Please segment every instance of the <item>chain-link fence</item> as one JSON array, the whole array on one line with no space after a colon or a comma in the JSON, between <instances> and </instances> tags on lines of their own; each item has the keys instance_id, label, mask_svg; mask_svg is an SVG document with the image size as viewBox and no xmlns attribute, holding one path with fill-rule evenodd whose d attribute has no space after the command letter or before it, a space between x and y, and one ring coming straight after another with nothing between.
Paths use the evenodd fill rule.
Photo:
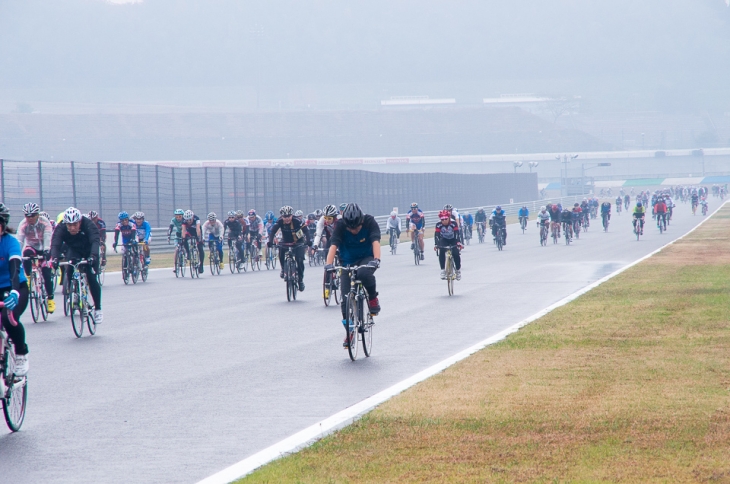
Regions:
<instances>
[{"instance_id":1,"label":"chain-link fence","mask_svg":"<svg viewBox=\"0 0 730 484\"><path fill-rule=\"evenodd\" d=\"M282 205L290 205L306 214L329 203L356 201L370 214L388 214L395 206L403 213L414 200L425 210L436 210L448 202L458 207L486 204L507 203L511 200L534 200L538 198L537 174L480 174L470 175L435 173L381 173L357 170L298 169L237 167L173 167L155 164L143 164L23 161L0 160L0 197L16 217L24 203L34 201L53 217L70 206L76 206L84 212L94 209L112 223L120 211L143 211L152 226L167 226L175 208L191 209L201 216L211 212L221 215L230 210L278 211Z\"/></svg>"}]
</instances>

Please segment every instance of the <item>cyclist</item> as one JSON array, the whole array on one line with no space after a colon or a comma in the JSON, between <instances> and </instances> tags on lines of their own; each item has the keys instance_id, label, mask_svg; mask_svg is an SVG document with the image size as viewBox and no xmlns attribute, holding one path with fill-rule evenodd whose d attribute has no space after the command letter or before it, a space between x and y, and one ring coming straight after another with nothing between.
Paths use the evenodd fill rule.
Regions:
<instances>
[{"instance_id":1,"label":"cyclist","mask_svg":"<svg viewBox=\"0 0 730 484\"><path fill-rule=\"evenodd\" d=\"M305 223L305 229L308 233L308 239L313 240L316 235L316 229L317 221L316 216L313 211L312 213L308 214ZM313 245L310 250L310 255L314 256L316 249Z\"/></svg>"},{"instance_id":2,"label":"cyclist","mask_svg":"<svg viewBox=\"0 0 730 484\"><path fill-rule=\"evenodd\" d=\"M523 226L525 227L527 226L527 222L529 219L529 210L526 205L524 205L519 209L518 213L518 217L522 227Z\"/></svg>"},{"instance_id":3,"label":"cyclist","mask_svg":"<svg viewBox=\"0 0 730 484\"><path fill-rule=\"evenodd\" d=\"M304 291L305 286L303 281L304 269L304 258L305 246L311 243L307 238L306 231L303 230L303 225L301 221L293 216L293 208L290 206L283 206L280 210L280 218L273 227L269 235L268 243L268 247L273 247L276 234L280 231L282 235L282 242L288 244L295 244L293 250L296 262L299 281L299 290ZM280 249L279 256L281 267L280 277L284 278L285 257L286 251Z\"/></svg>"},{"instance_id":4,"label":"cyclist","mask_svg":"<svg viewBox=\"0 0 730 484\"><path fill-rule=\"evenodd\" d=\"M255 210L251 209L248 213L247 223L248 225L248 241L250 244L254 244L257 249L256 261L258 260L261 247L262 237L266 236L266 231L263 220L257 215Z\"/></svg>"},{"instance_id":5,"label":"cyclist","mask_svg":"<svg viewBox=\"0 0 730 484\"><path fill-rule=\"evenodd\" d=\"M52 273L50 266L50 257L49 253L51 245L52 229L50 223L47 219L40 217L40 207L35 203L31 202L24 205L23 209L25 217L18 227L17 232L17 238L21 248L23 257L38 257L42 259L43 263L41 270L42 275L48 295L48 299L47 308L49 313L55 312L55 304L52 291L53 286ZM23 262L25 274L29 279L32 271L32 260L27 260Z\"/></svg>"},{"instance_id":6,"label":"cyclist","mask_svg":"<svg viewBox=\"0 0 730 484\"><path fill-rule=\"evenodd\" d=\"M699 203L699 196L695 188L692 192L691 197L691 207L694 215Z\"/></svg>"},{"instance_id":7,"label":"cyclist","mask_svg":"<svg viewBox=\"0 0 730 484\"><path fill-rule=\"evenodd\" d=\"M578 203L575 203L572 212L571 220L572 228L574 234L579 233L580 229L580 225L583 219L583 215L582 210Z\"/></svg>"},{"instance_id":8,"label":"cyclist","mask_svg":"<svg viewBox=\"0 0 730 484\"><path fill-rule=\"evenodd\" d=\"M235 211L229 211L227 220L223 223L224 229L224 238L226 233L228 242L229 251L233 250L233 245L234 243L238 252L238 257L235 264L239 263L243 256L243 228L235 216Z\"/></svg>"},{"instance_id":9,"label":"cyclist","mask_svg":"<svg viewBox=\"0 0 730 484\"><path fill-rule=\"evenodd\" d=\"M100 239L100 246L101 264L104 265L106 264L106 226L105 221L101 219L96 211L92 210L88 213L88 217L96 224L99 231Z\"/></svg>"},{"instance_id":10,"label":"cyclist","mask_svg":"<svg viewBox=\"0 0 730 484\"><path fill-rule=\"evenodd\" d=\"M266 235L267 237L276 221L276 217L274 215L273 211L267 211L264 217L264 224L266 231Z\"/></svg>"},{"instance_id":11,"label":"cyclist","mask_svg":"<svg viewBox=\"0 0 730 484\"><path fill-rule=\"evenodd\" d=\"M3 301L5 308L13 313L14 318L17 322L17 326L12 325L8 317L2 314L2 323L9 337L13 342L15 349L15 373L18 377L27 375L29 367L28 358L28 348L26 343L24 326L20 323L20 318L27 306L29 298L29 290L25 273L21 268L22 263L21 246L17 239L11 235L15 231L8 226L10 219L9 211L4 204L0 202L0 295L7 295Z\"/></svg>"},{"instance_id":12,"label":"cyclist","mask_svg":"<svg viewBox=\"0 0 730 484\"><path fill-rule=\"evenodd\" d=\"M151 226L145 219L145 214L139 210L133 216L134 222L136 229L137 241L143 244L142 248L145 256L145 265L149 265L151 261L150 254L150 249L149 245L151 240Z\"/></svg>"},{"instance_id":13,"label":"cyclist","mask_svg":"<svg viewBox=\"0 0 730 484\"><path fill-rule=\"evenodd\" d=\"M645 209L643 206L642 202L637 202L633 214L634 224L636 224L638 219L640 225L639 229L640 231L640 235L643 235L643 231L645 215Z\"/></svg>"},{"instance_id":14,"label":"cyclist","mask_svg":"<svg viewBox=\"0 0 730 484\"><path fill-rule=\"evenodd\" d=\"M48 220L53 230L54 229L55 229L56 224L55 222L50 216L47 212L40 212L39 216Z\"/></svg>"},{"instance_id":15,"label":"cyclist","mask_svg":"<svg viewBox=\"0 0 730 484\"><path fill-rule=\"evenodd\" d=\"M560 237L561 224L560 224L562 216L562 211L558 204L556 204L551 206L549 213L551 222L551 230L557 230L557 237Z\"/></svg>"},{"instance_id":16,"label":"cyclist","mask_svg":"<svg viewBox=\"0 0 730 484\"><path fill-rule=\"evenodd\" d=\"M606 218L609 222L610 221L611 215L611 203L607 201L605 201L601 204L600 209L600 211L604 227L606 224Z\"/></svg>"},{"instance_id":17,"label":"cyclist","mask_svg":"<svg viewBox=\"0 0 730 484\"><path fill-rule=\"evenodd\" d=\"M591 207L591 203L589 202L587 198L584 198L580 204L580 207L583 214L585 220L588 221L590 217ZM584 224L587 226L588 224L589 223Z\"/></svg>"},{"instance_id":18,"label":"cyclist","mask_svg":"<svg viewBox=\"0 0 730 484\"><path fill-rule=\"evenodd\" d=\"M400 237L401 231L401 220L398 216L397 212L392 211L389 217L386 222L386 232L390 232L391 229L395 231L397 241Z\"/></svg>"},{"instance_id":19,"label":"cyclist","mask_svg":"<svg viewBox=\"0 0 730 484\"><path fill-rule=\"evenodd\" d=\"M658 226L660 223L665 231L666 229L667 205L663 198L659 197L657 200L653 210L656 215L657 222Z\"/></svg>"},{"instance_id":20,"label":"cyclist","mask_svg":"<svg viewBox=\"0 0 730 484\"><path fill-rule=\"evenodd\" d=\"M495 241L496 240L497 232L499 227L503 228L502 229L503 239L502 241L503 245L506 245L506 239L507 235L506 226L506 215L500 206L496 206L490 217L490 226L492 230L492 234Z\"/></svg>"},{"instance_id":21,"label":"cyclist","mask_svg":"<svg viewBox=\"0 0 730 484\"><path fill-rule=\"evenodd\" d=\"M486 229L487 216L485 211L483 207L480 207L476 213L474 220L477 227L478 231L481 230L481 233L484 234Z\"/></svg>"},{"instance_id":22,"label":"cyclist","mask_svg":"<svg viewBox=\"0 0 730 484\"><path fill-rule=\"evenodd\" d=\"M462 225L462 230L465 234L462 234L462 239L468 233L469 238L473 237L472 236L472 230L474 222L474 217L467 210L462 217L463 227Z\"/></svg>"},{"instance_id":23,"label":"cyclist","mask_svg":"<svg viewBox=\"0 0 730 484\"><path fill-rule=\"evenodd\" d=\"M217 219L217 216L213 211L207 215L207 221L202 226L203 239L206 240L215 242L216 247L219 257L219 265L220 269L224 269L223 254L223 246L222 242L225 229L224 224Z\"/></svg>"},{"instance_id":24,"label":"cyclist","mask_svg":"<svg viewBox=\"0 0 730 484\"><path fill-rule=\"evenodd\" d=\"M549 230L550 215L547 210L545 206L541 206L539 211L537 215L537 224L538 228L547 227L546 231Z\"/></svg>"},{"instance_id":25,"label":"cyclist","mask_svg":"<svg viewBox=\"0 0 730 484\"><path fill-rule=\"evenodd\" d=\"M315 217L317 221L323 216L323 210L317 209L314 212Z\"/></svg>"},{"instance_id":26,"label":"cyclist","mask_svg":"<svg viewBox=\"0 0 730 484\"><path fill-rule=\"evenodd\" d=\"M100 239L97 225L88 218L82 216L80 210L70 206L64 213L63 221L57 227L53 234L51 244L51 258L53 266L57 268L62 251L62 246L68 261L77 261L85 258L89 263L79 269L87 275L87 282L94 304L94 319L97 324L103 323L103 315L101 305L101 287L96 276L99 269L99 249ZM66 271L67 277L72 277L71 271Z\"/></svg>"},{"instance_id":27,"label":"cyclist","mask_svg":"<svg viewBox=\"0 0 730 484\"><path fill-rule=\"evenodd\" d=\"M199 258L199 266L198 271L201 275L204 271L204 243L202 237L202 231L199 217L191 210L186 210L183 215L182 232L182 237L185 241L185 247L188 257L190 256L190 242L192 241L197 247Z\"/></svg>"},{"instance_id":28,"label":"cyclist","mask_svg":"<svg viewBox=\"0 0 730 484\"><path fill-rule=\"evenodd\" d=\"M297 210L294 215L294 217L304 224L303 215L304 217L304 215L302 210Z\"/></svg>"},{"instance_id":29,"label":"cyclist","mask_svg":"<svg viewBox=\"0 0 730 484\"><path fill-rule=\"evenodd\" d=\"M418 242L420 249L420 256L421 260L424 260L424 238L425 218L424 214L419 208L417 203L413 202L411 205L411 210L406 217L406 225L412 241L411 248L412 250L416 241L416 231L418 231Z\"/></svg>"},{"instance_id":30,"label":"cyclist","mask_svg":"<svg viewBox=\"0 0 730 484\"><path fill-rule=\"evenodd\" d=\"M168 231L168 241L169 241L174 229L175 233L175 237L178 239L182 239L182 226L184 211L183 209L176 209L174 212L174 216L171 220Z\"/></svg>"},{"instance_id":31,"label":"cyclist","mask_svg":"<svg viewBox=\"0 0 730 484\"><path fill-rule=\"evenodd\" d=\"M118 214L118 219L119 221L115 228L113 248L116 253L120 232L122 236L122 253L125 254L125 246L131 242L136 244L136 227L134 223L130 222L129 214L125 211L123 211Z\"/></svg>"},{"instance_id":32,"label":"cyclist","mask_svg":"<svg viewBox=\"0 0 730 484\"><path fill-rule=\"evenodd\" d=\"M441 279L446 279L445 263L446 257L446 249L451 250L454 263L456 279L461 280L461 265L460 250L463 246L460 242L458 225L451 219L450 213L446 210L442 210L439 214L439 221L435 227L434 239L435 243L434 250L438 252L441 271L440 275Z\"/></svg>"},{"instance_id":33,"label":"cyclist","mask_svg":"<svg viewBox=\"0 0 730 484\"><path fill-rule=\"evenodd\" d=\"M615 202L617 212L620 213L623 203L622 197L621 196L617 196Z\"/></svg>"},{"instance_id":34,"label":"cyclist","mask_svg":"<svg viewBox=\"0 0 730 484\"><path fill-rule=\"evenodd\" d=\"M313 247L316 249L320 247L322 237L325 237L327 246L324 248L328 248L331 241L331 236L334 229L334 226L339 216L339 211L334 205L330 204L324 207L323 211L323 215L317 222L313 243Z\"/></svg>"},{"instance_id":35,"label":"cyclist","mask_svg":"<svg viewBox=\"0 0 730 484\"><path fill-rule=\"evenodd\" d=\"M336 224L326 262L325 271L333 272L335 254L339 251L342 266L359 266L366 265L373 270L357 270L357 277L362 283L368 295L368 306L370 314L375 315L379 314L381 308L378 300L374 272L380 265L381 248L380 244L381 234L379 226L372 215L365 215L356 203L349 203L342 213L341 223ZM347 327L346 313L347 299L344 295L349 293L351 285L349 272L343 271L340 280L340 285L343 296L341 306L342 316L342 324ZM347 335L342 346L347 347L349 342Z\"/></svg>"}]
</instances>

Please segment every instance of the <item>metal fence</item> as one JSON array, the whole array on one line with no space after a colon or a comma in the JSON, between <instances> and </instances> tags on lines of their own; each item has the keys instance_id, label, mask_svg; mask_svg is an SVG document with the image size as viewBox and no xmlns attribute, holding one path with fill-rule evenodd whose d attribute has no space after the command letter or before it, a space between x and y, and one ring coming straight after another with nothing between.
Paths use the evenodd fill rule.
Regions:
<instances>
[{"instance_id":1,"label":"metal fence","mask_svg":"<svg viewBox=\"0 0 730 484\"><path fill-rule=\"evenodd\" d=\"M220 215L232 209L278 210L282 205L289 205L308 213L329 203L356 201L369 213L384 214L399 206L401 213L415 200L426 210L436 210L448 202L458 207L502 203L513 200L533 200L538 198L537 174L508 174L382 173L359 170L341 170L232 167L173 167L156 164L146 164L22 161L0 160L0 198L14 215L19 213L23 204L32 201L40 204L43 210L54 216L70 206L76 206L84 212L94 209L111 222L120 211L143 211L152 226L167 226L175 208L191 209L201 216L213 211Z\"/></svg>"}]
</instances>

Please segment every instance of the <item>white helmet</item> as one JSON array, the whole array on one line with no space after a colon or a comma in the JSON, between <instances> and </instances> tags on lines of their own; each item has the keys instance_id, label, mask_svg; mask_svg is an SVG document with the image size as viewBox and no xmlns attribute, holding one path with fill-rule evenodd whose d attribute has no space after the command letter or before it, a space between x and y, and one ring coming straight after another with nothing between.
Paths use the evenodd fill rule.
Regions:
<instances>
[{"instance_id":1,"label":"white helmet","mask_svg":"<svg viewBox=\"0 0 730 484\"><path fill-rule=\"evenodd\" d=\"M542 211L546 211L546 206L541 206L540 209Z\"/></svg>"},{"instance_id":2,"label":"white helmet","mask_svg":"<svg viewBox=\"0 0 730 484\"><path fill-rule=\"evenodd\" d=\"M393 211L389 214L393 217L397 216L397 213L394 211Z\"/></svg>"},{"instance_id":3,"label":"white helmet","mask_svg":"<svg viewBox=\"0 0 730 484\"><path fill-rule=\"evenodd\" d=\"M331 204L329 204L324 207L323 211L323 215L326 217L334 217L338 215L339 211L337 207Z\"/></svg>"},{"instance_id":4,"label":"white helmet","mask_svg":"<svg viewBox=\"0 0 730 484\"><path fill-rule=\"evenodd\" d=\"M194 216L194 212L191 210L186 210L183 215L184 220L192 220Z\"/></svg>"},{"instance_id":5,"label":"white helmet","mask_svg":"<svg viewBox=\"0 0 730 484\"><path fill-rule=\"evenodd\" d=\"M207 215L207 219L212 222L215 222L217 218L216 214L213 212L212 212Z\"/></svg>"},{"instance_id":6,"label":"white helmet","mask_svg":"<svg viewBox=\"0 0 730 484\"><path fill-rule=\"evenodd\" d=\"M37 214L41 213L40 212L40 208L36 203L32 202L28 203L26 203L23 207L23 211L25 216L29 216Z\"/></svg>"},{"instance_id":7,"label":"white helmet","mask_svg":"<svg viewBox=\"0 0 730 484\"><path fill-rule=\"evenodd\" d=\"M80 221L82 217L81 212L77 208L73 207L68 207L64 213L63 217L63 221L67 224L75 223Z\"/></svg>"}]
</instances>

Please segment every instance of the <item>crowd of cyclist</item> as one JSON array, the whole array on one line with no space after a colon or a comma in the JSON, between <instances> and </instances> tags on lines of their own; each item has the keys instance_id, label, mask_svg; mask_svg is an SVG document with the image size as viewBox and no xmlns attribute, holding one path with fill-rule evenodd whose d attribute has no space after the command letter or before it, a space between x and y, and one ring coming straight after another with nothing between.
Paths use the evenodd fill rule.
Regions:
<instances>
[{"instance_id":1,"label":"crowd of cyclist","mask_svg":"<svg viewBox=\"0 0 730 484\"><path fill-rule=\"evenodd\" d=\"M368 307L371 314L378 315L380 308L374 272L380 265L380 227L372 215L365 214L355 202L338 206L332 204L308 214L289 206L281 207L277 216L270 210L262 217L255 211L229 211L223 221L214 213L208 213L204 222L191 210L175 209L167 231L168 240L175 240L189 256L191 250L198 250L200 274L204 271L205 242L223 259L224 243L240 257L251 251L261 258L266 248L291 247L296 261L298 290L304 291L304 257L321 251L325 252L325 277L334 277L336 264L361 266L370 269L357 274L369 296ZM55 310L53 287L60 261L89 261L78 269L85 272L94 305L94 316L97 324L102 323L101 286L95 276L106 262L107 225L94 210L86 214L71 206L54 219L32 201L23 206L24 217L15 231L10 226L10 212L0 202L0 295L6 311L13 311L18 326L11 325L5 312L1 322L15 345L17 374L24 375L28 372L28 352L23 325L18 320L28 305L29 295L28 280L34 264L38 264L47 292L47 311L52 314ZM693 213L701 206L706 215L710 190L706 187L677 186L654 191L626 192L621 188L613 206L608 200L600 203L596 197L586 198L570 207L564 207L559 203L542 206L536 216L537 226L558 232L567 230L575 232L600 214L605 227L613 211L628 211L633 197L632 219L637 233L643 233L647 207L651 207L652 218L665 229L672 216L675 200L691 204ZM482 237L490 227L493 238L500 237L503 244L507 242L506 214L499 205L491 213L480 207L473 216L468 212L461 214L452 205L446 205L439 213L434 229L434 250L438 252L442 278L446 277L444 268L446 251L451 251L457 280L461 279L461 253L466 238L471 238L474 227ZM143 212L127 213L119 212L114 228L113 249L125 252L130 246L141 245L146 266L151 263L151 228ZM417 243L424 258L425 214L414 202L405 216L405 226L413 248ZM400 238L404 220L393 211L385 223L386 231ZM343 270L339 288L346 294L351 282ZM721 186L712 186L712 195L723 199L728 188ZM529 209L524 205L518 213L521 224L529 219ZM284 250L279 250L279 259L284 277ZM343 300L342 311L345 326L345 304Z\"/></svg>"}]
</instances>

